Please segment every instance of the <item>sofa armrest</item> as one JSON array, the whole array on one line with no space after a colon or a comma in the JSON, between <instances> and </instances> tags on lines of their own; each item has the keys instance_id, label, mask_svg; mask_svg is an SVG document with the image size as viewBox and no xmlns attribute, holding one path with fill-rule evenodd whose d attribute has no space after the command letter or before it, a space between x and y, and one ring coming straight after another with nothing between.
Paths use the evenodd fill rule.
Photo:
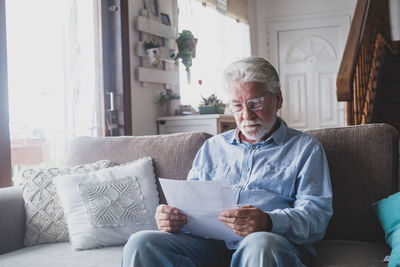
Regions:
<instances>
[{"instance_id":1,"label":"sofa armrest","mask_svg":"<svg viewBox=\"0 0 400 267\"><path fill-rule=\"evenodd\" d=\"M25 232L25 221L26 215L24 206L24 202L21 188L16 186L11 186L13 187L0 188L0 231L1 235L0 242L0 254L19 249L23 247L23 240Z\"/></svg>"}]
</instances>

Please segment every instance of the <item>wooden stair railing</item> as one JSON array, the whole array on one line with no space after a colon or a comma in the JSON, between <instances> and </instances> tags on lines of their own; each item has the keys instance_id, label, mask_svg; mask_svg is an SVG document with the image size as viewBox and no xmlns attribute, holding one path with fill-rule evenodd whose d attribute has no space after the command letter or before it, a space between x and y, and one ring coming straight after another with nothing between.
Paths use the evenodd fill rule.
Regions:
<instances>
[{"instance_id":1,"label":"wooden stair railing","mask_svg":"<svg viewBox=\"0 0 400 267\"><path fill-rule=\"evenodd\" d=\"M359 106L363 107L362 111L357 114L356 120L357 124L373 123L376 122L376 117L377 113L376 109L377 95L378 91L382 86L382 78L384 70L384 65L386 60L388 56L393 56L395 53L390 45L386 41L380 33L378 33L376 39L371 67L369 75L368 80L365 97L363 98L353 99L359 102L354 106Z\"/></svg>"},{"instance_id":2,"label":"wooden stair railing","mask_svg":"<svg viewBox=\"0 0 400 267\"><path fill-rule=\"evenodd\" d=\"M337 97L338 101L346 101L346 108L345 115L346 125L353 125L362 124L367 122L368 112L373 107L368 102L372 103L371 94L371 90L368 94L368 85L373 65L374 54L378 55L381 53L375 52L378 32L383 37L384 43L391 40L391 34L389 16L389 5L388 0L358 0L355 10L339 70L337 78ZM374 60L379 61L380 59Z\"/></svg>"}]
</instances>

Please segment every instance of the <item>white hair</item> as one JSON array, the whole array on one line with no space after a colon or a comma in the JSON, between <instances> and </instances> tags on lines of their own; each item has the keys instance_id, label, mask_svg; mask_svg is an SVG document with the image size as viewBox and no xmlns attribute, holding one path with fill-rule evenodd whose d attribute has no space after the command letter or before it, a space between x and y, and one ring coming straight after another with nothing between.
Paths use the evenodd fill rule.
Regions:
<instances>
[{"instance_id":1,"label":"white hair","mask_svg":"<svg viewBox=\"0 0 400 267\"><path fill-rule=\"evenodd\" d=\"M274 67L266 60L264 58L251 56L234 62L229 65L223 74L223 82L225 90L229 90L229 88L233 82L239 82L243 83L250 82L257 82L262 84L268 93L270 93L274 95L279 92L280 86L279 77Z\"/></svg>"}]
</instances>

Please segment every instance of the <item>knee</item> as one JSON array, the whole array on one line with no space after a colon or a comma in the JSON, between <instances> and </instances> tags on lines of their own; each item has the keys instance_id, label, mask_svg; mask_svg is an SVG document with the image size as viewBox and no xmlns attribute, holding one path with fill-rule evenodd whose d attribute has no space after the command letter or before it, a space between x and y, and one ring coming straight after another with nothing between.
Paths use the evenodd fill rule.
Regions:
<instances>
[{"instance_id":1,"label":"knee","mask_svg":"<svg viewBox=\"0 0 400 267\"><path fill-rule=\"evenodd\" d=\"M156 239L160 236L158 231L141 231L131 235L128 241L125 245L123 249L122 262L121 266L151 266L146 263L150 262L154 256L154 252L155 250L151 248L157 243Z\"/></svg>"},{"instance_id":2,"label":"knee","mask_svg":"<svg viewBox=\"0 0 400 267\"><path fill-rule=\"evenodd\" d=\"M290 242L285 238L276 234L268 232L257 232L248 235L243 239L236 252L233 254L231 266L304 266L298 256Z\"/></svg>"},{"instance_id":3,"label":"knee","mask_svg":"<svg viewBox=\"0 0 400 267\"><path fill-rule=\"evenodd\" d=\"M144 244L149 245L149 244L153 244L158 237L160 232L156 231L140 231L133 234L129 237L128 241L125 245L124 250L124 254L126 250L130 253L132 253L139 250L142 250L148 246L144 246Z\"/></svg>"},{"instance_id":4,"label":"knee","mask_svg":"<svg viewBox=\"0 0 400 267\"><path fill-rule=\"evenodd\" d=\"M256 232L251 234L250 234L243 239L241 243L239 248L240 248L252 251L256 251L266 253L274 251L278 251L283 248L283 249L287 248L289 244L287 240L281 236L273 233L267 232Z\"/></svg>"},{"instance_id":5,"label":"knee","mask_svg":"<svg viewBox=\"0 0 400 267\"><path fill-rule=\"evenodd\" d=\"M156 231L140 231L133 234L129 237L128 241L125 245L124 250L127 249L130 251L134 251L140 248L141 249L144 247L143 244L150 244L154 242L153 240L156 239L159 233Z\"/></svg>"}]
</instances>

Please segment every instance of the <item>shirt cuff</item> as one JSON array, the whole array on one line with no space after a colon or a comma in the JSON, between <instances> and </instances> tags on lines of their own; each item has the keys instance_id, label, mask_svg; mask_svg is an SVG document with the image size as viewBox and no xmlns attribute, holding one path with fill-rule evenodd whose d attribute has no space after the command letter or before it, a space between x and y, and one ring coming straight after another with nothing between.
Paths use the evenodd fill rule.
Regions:
<instances>
[{"instance_id":1,"label":"shirt cuff","mask_svg":"<svg viewBox=\"0 0 400 267\"><path fill-rule=\"evenodd\" d=\"M269 216L272 222L272 227L271 232L274 233L278 234L283 236L286 232L287 233L290 227L289 222L288 215L286 214L281 210L273 210L275 211L267 212L266 212Z\"/></svg>"}]
</instances>

